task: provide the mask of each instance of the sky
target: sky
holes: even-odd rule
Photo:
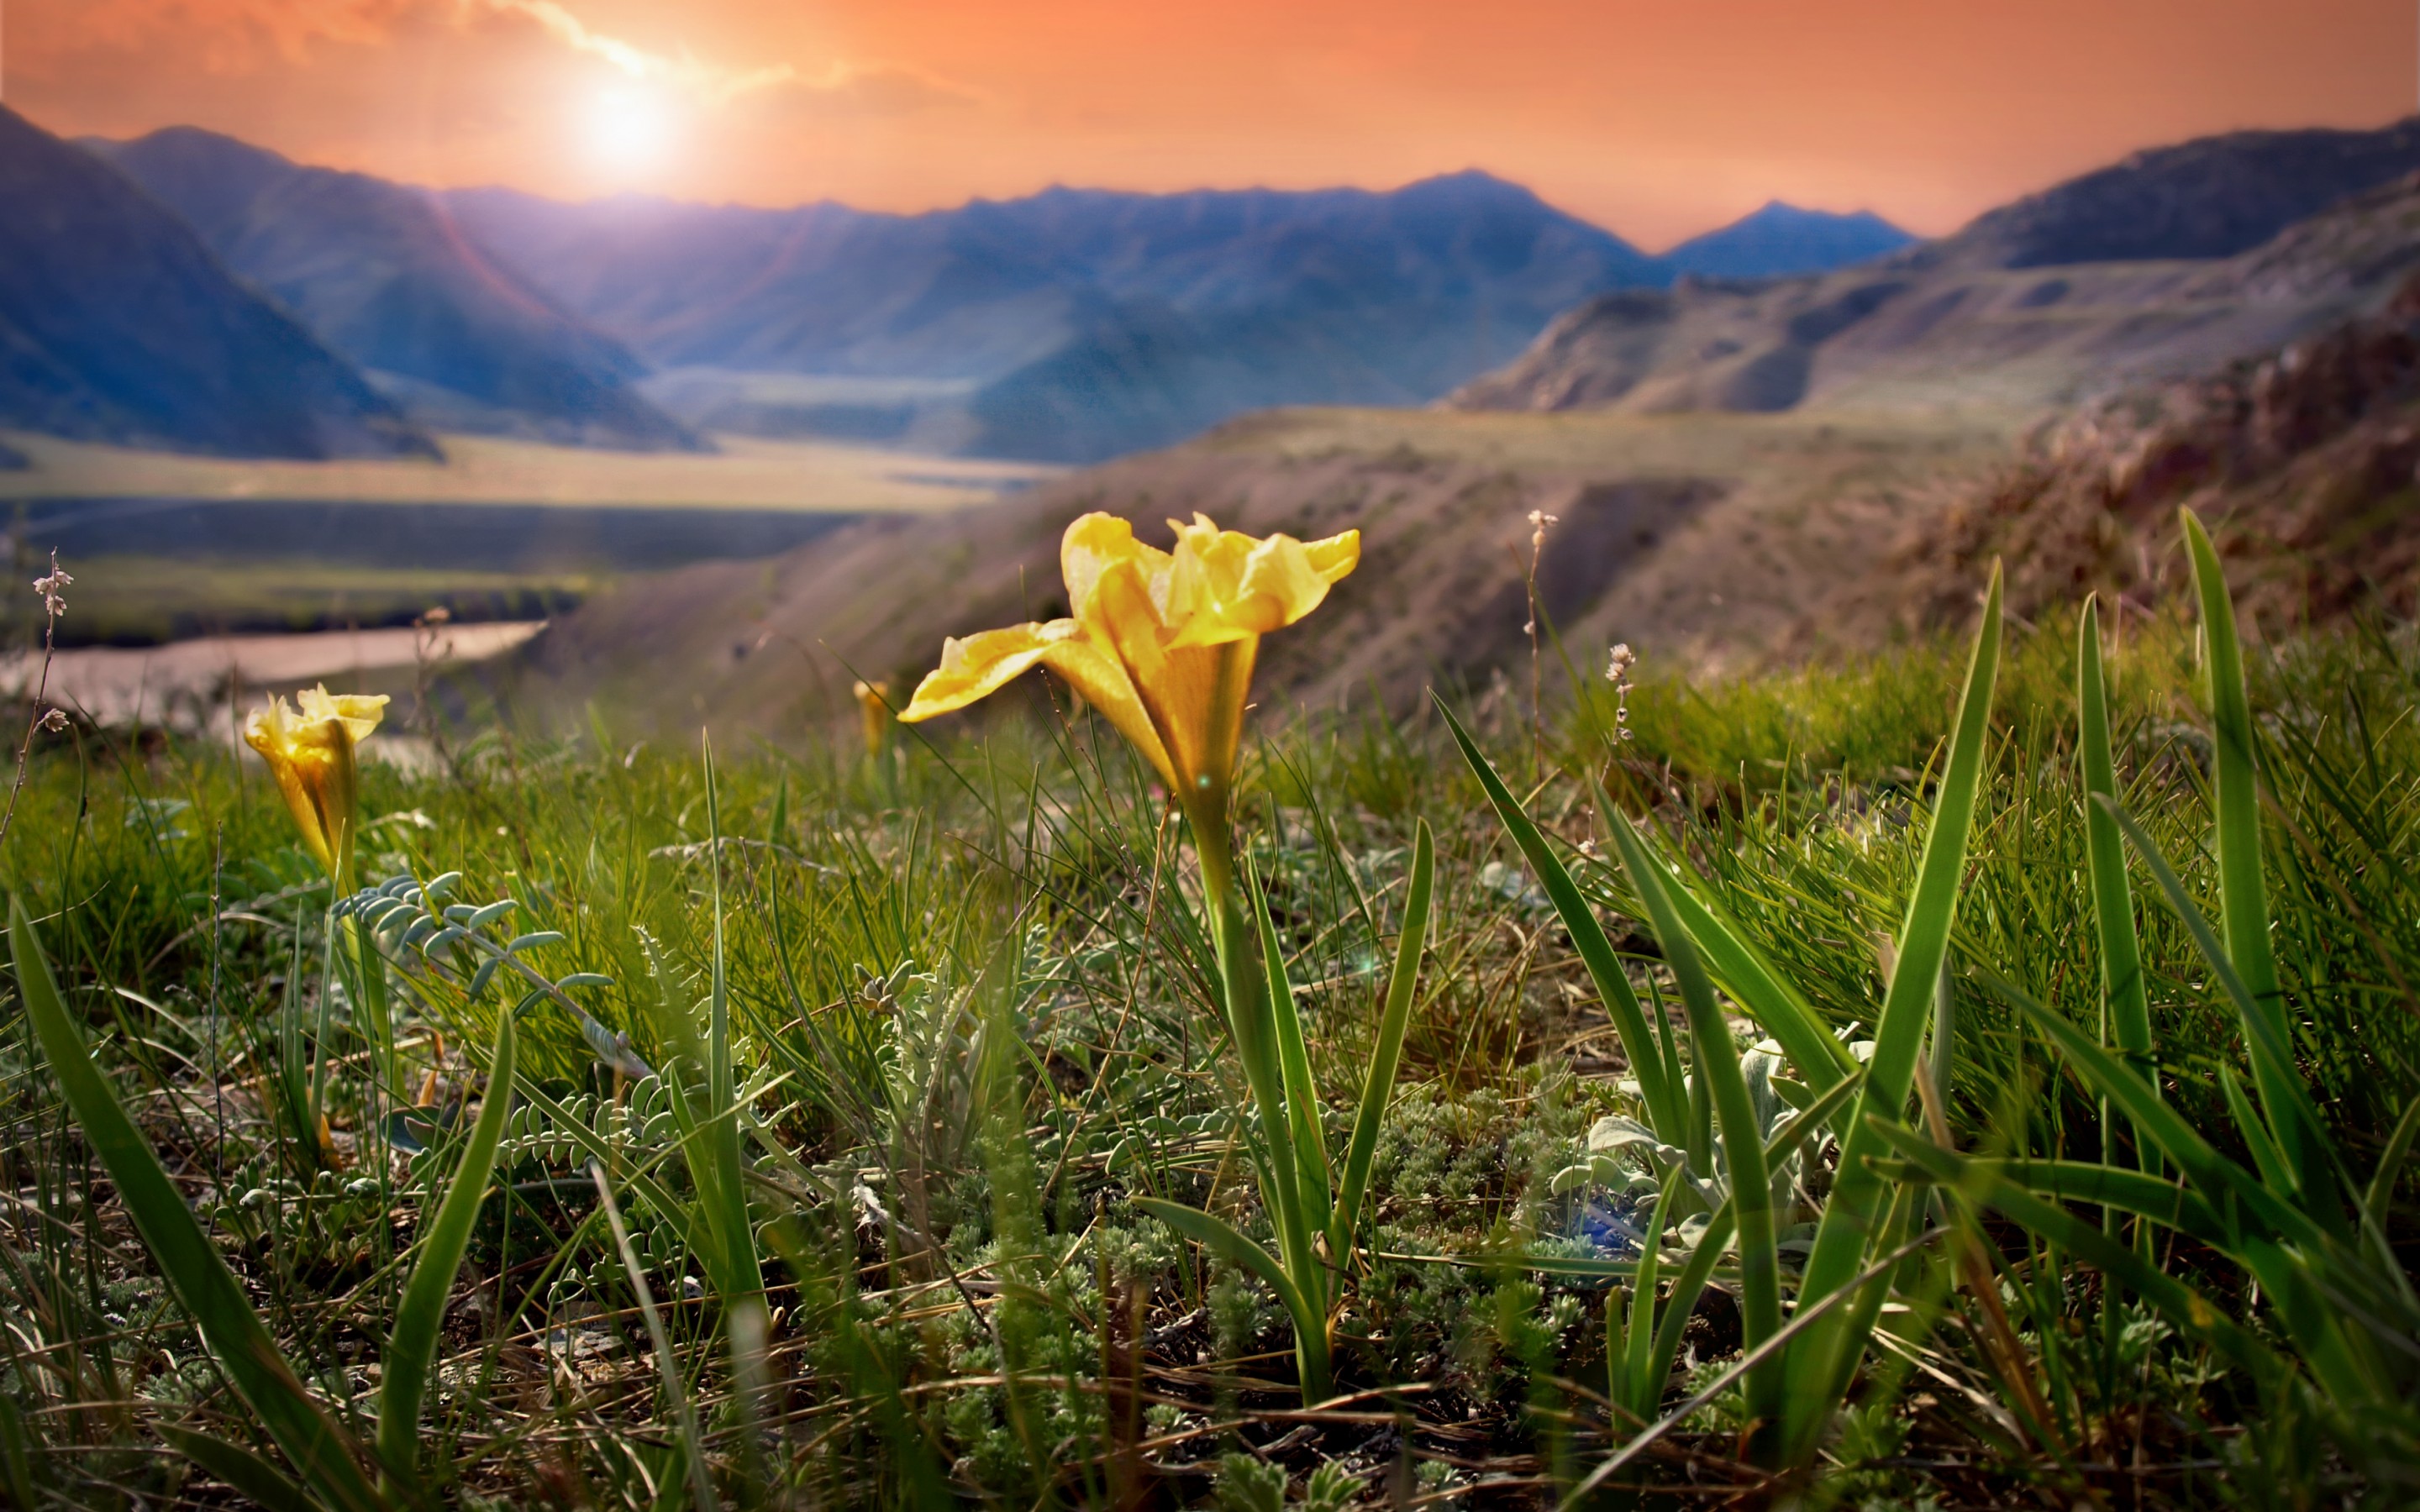
[[[1065,184],[1115,188],[1393,186],[1433,174],[1483,167],[1654,251],[1774,199],[1839,211],[1870,208],[1920,234],[1945,234],[1989,207],[2146,147],[2242,126],[2377,125],[2412,112],[2420,94],[2420,5],[2413,0],[0,0],[0,99],[55,132],[129,136],[173,123],[209,127],[311,162],[440,186],[499,183],[568,199],[628,191],[773,206],[830,197],[867,208],[919,210]]]

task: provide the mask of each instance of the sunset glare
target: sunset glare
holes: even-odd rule
[[[1235,0],[1222,5],[1138,7],[1101,0],[939,0],[912,7],[864,0],[9,0],[6,98],[54,131],[131,137],[171,123],[205,126],[308,161],[433,184],[503,183],[566,198],[642,186],[688,198],[784,205],[829,196],[869,208],[919,209],[1069,184],[1119,188],[1391,186],[1434,174],[1484,167],[1652,248],[1725,222],[1774,197],[1837,211],[1869,208],[1924,234],[2142,146],[2249,126],[2378,125],[2413,108],[2414,8],[2404,0],[2050,0],[2024,6],[1856,0],[1810,7],[1776,0],[1518,0],[1481,8],[1440,0]]]

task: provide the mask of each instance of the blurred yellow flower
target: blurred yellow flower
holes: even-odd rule
[[[890,702],[890,683],[886,680],[868,681],[860,680],[853,683],[852,692],[860,705],[862,732],[868,757],[878,758],[882,753],[893,717]]]
[[[357,817],[356,745],[376,731],[389,699],[383,695],[330,695],[322,686],[297,694],[299,711],[289,710],[282,696],[249,716],[243,737],[265,759],[307,846],[340,886],[348,876]]]
[[[901,718],[913,722],[963,707],[988,695],[1037,663],[1056,671],[1142,752],[1189,810],[1213,802],[1222,819],[1260,636],[1303,619],[1358,562],[1358,532],[1306,543],[1281,533],[1261,538],[1220,529],[1201,514],[1189,524],[1171,521],[1177,536],[1173,553],[1141,544],[1125,519],[1096,512],[1073,521],[1063,539],[1063,570],[1073,615],[947,640],[939,668],[924,679]]]

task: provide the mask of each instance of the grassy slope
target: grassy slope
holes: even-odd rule
[[[770,748],[726,762],[720,804],[729,832],[760,839],[728,864],[730,974],[743,1078],[781,1077],[753,1100],[786,1153],[760,1216],[795,1210],[773,1346],[775,1453],[808,1494],[867,1502],[944,1484],[1020,1504],[1109,1500],[1146,1463],[1187,1501],[1221,1443],[1261,1444],[1296,1477],[1335,1458],[1376,1495],[1400,1453],[1419,1489],[1583,1472],[1605,1439],[1598,1412],[1560,1382],[1602,1380],[1601,1288],[1381,1258],[1340,1328],[1345,1383],[1422,1382],[1381,1417],[1296,1432],[1282,1381],[1285,1336],[1265,1297],[1131,1213],[1122,1196],[1154,1190],[1253,1217],[1224,1114],[1233,1074],[1211,1017],[1177,850],[1114,742],[1010,723],[987,742],[868,765],[850,753]],[[359,1047],[320,1014],[313,875],[266,783],[207,749],[45,751],[6,854],[108,1066],[306,1367],[363,1392],[391,1295],[381,1258],[411,1237],[425,1165],[351,1195],[365,1166],[315,1178],[258,1077],[284,1032],[339,1056]],[[1324,1086],[1348,1086],[1370,1034],[1411,820],[1440,829],[1440,924],[1373,1189],[1379,1252],[1432,1256],[1573,1233],[1577,1209],[1548,1187],[1596,1114],[1624,1105],[1603,1011],[1434,725],[1361,718],[1258,747],[1246,831],[1273,892]],[[1683,838],[1754,936],[1835,1026],[1872,1021],[1875,931],[1894,928],[1923,830],[1923,786],[1960,673],[1956,648],[1735,683],[1645,680],[1613,780]],[[2273,743],[2276,939],[2324,1116],[2365,1160],[2420,1078],[2401,983],[2420,976],[2420,898],[2402,868],[2420,787],[2420,730],[2390,711],[2409,705],[2420,655],[2405,630],[2286,647],[2257,680]],[[694,756],[605,731],[559,747],[457,735],[458,776],[368,776],[370,872],[464,871],[463,897],[523,899],[507,930],[563,930],[535,958],[550,974],[599,970],[621,985],[581,995],[656,1064],[665,1053],[637,927],[701,993],[710,937],[705,790]],[[514,1198],[489,1208],[446,1349],[451,1381],[422,1456],[489,1495],[644,1505],[684,1476],[618,1261],[599,1248],[566,1147],[516,1127]],[[41,1481],[78,1504],[122,1485],[164,1497],[178,1474],[112,1400],[194,1401],[204,1422],[244,1433],[79,1157],[12,1012],[0,1020],[9,1374]],[[1960,1011],[1952,1127],[1966,1145],[2046,1153],[2099,1147],[2093,1111],[1987,986],[1996,977],[2092,1023],[2065,636],[2018,634],[1953,958]],[[2283,1431],[2238,1442],[2229,1425],[2288,1412],[2146,1319],[2104,1339],[2091,1273],[2003,1235],[2009,1304],[2086,1458],[2137,1457],[2123,1488],[2164,1506],[2319,1488],[2333,1472]],[[1965,1335],[1944,1327],[1926,1341],[1943,1381],[1852,1427],[1833,1491],[1993,1506],[2059,1473],[1992,1427],[1993,1380]],[[2213,887],[2187,626],[2134,629],[2114,658],[2120,779],[2197,893]],[[2173,920],[2147,905],[2145,952],[2170,1094],[2202,1128],[2223,1129],[2212,1066],[2242,1062],[2233,1025]],[[497,1012],[427,980],[404,1054],[449,1097]],[[570,1020],[543,1004],[524,1017],[523,1051],[558,1096],[605,1092]],[[733,1421],[706,1310],[675,1302],[669,1319],[712,1426]],[[662,1299],[697,1269],[662,1214],[639,1211],[640,1254]],[[372,1112],[356,1060],[330,1079],[337,1150],[350,1156]],[[1699,1480],[1729,1474],[1720,1411],[1678,1440]],[[1533,806],[1567,837],[1587,832],[1584,791],[1558,775]],[[1510,770],[1524,770],[1529,732],[1498,702],[1487,736]],[[1690,1326],[1698,1359],[1720,1357],[1736,1323],[1718,1302]],[[1032,1051],[1002,1069],[973,1048],[987,1019]],[[2238,1280],[2188,1251],[2171,1261],[2225,1294]],[[743,1467],[728,1435],[715,1453],[728,1492]],[[1583,871],[1619,906],[1610,872]]]

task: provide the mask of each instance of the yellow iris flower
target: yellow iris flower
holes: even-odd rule
[[[853,683],[852,693],[860,704],[861,727],[866,750],[869,757],[879,758],[883,752],[893,716],[890,707],[891,686],[887,680],[867,681],[860,680]]]
[[[1063,539],[1062,560],[1072,616],[947,640],[939,668],[924,678],[901,719],[914,722],[964,707],[992,693],[1038,663],[1060,674],[1145,756],[1196,819],[1222,822],[1259,637],[1306,617],[1359,562],[1358,531],[1307,543],[1282,533],[1261,538],[1220,529],[1198,513],[1190,524],[1171,521],[1176,548],[1165,552],[1138,541],[1127,520],[1094,512],[1072,522]]]
[[[243,730],[245,741],[263,756],[310,851],[340,884],[349,874],[357,814],[356,745],[378,728],[389,699],[383,695],[330,695],[322,686],[297,694],[299,711],[289,710],[282,696],[251,714]]]

